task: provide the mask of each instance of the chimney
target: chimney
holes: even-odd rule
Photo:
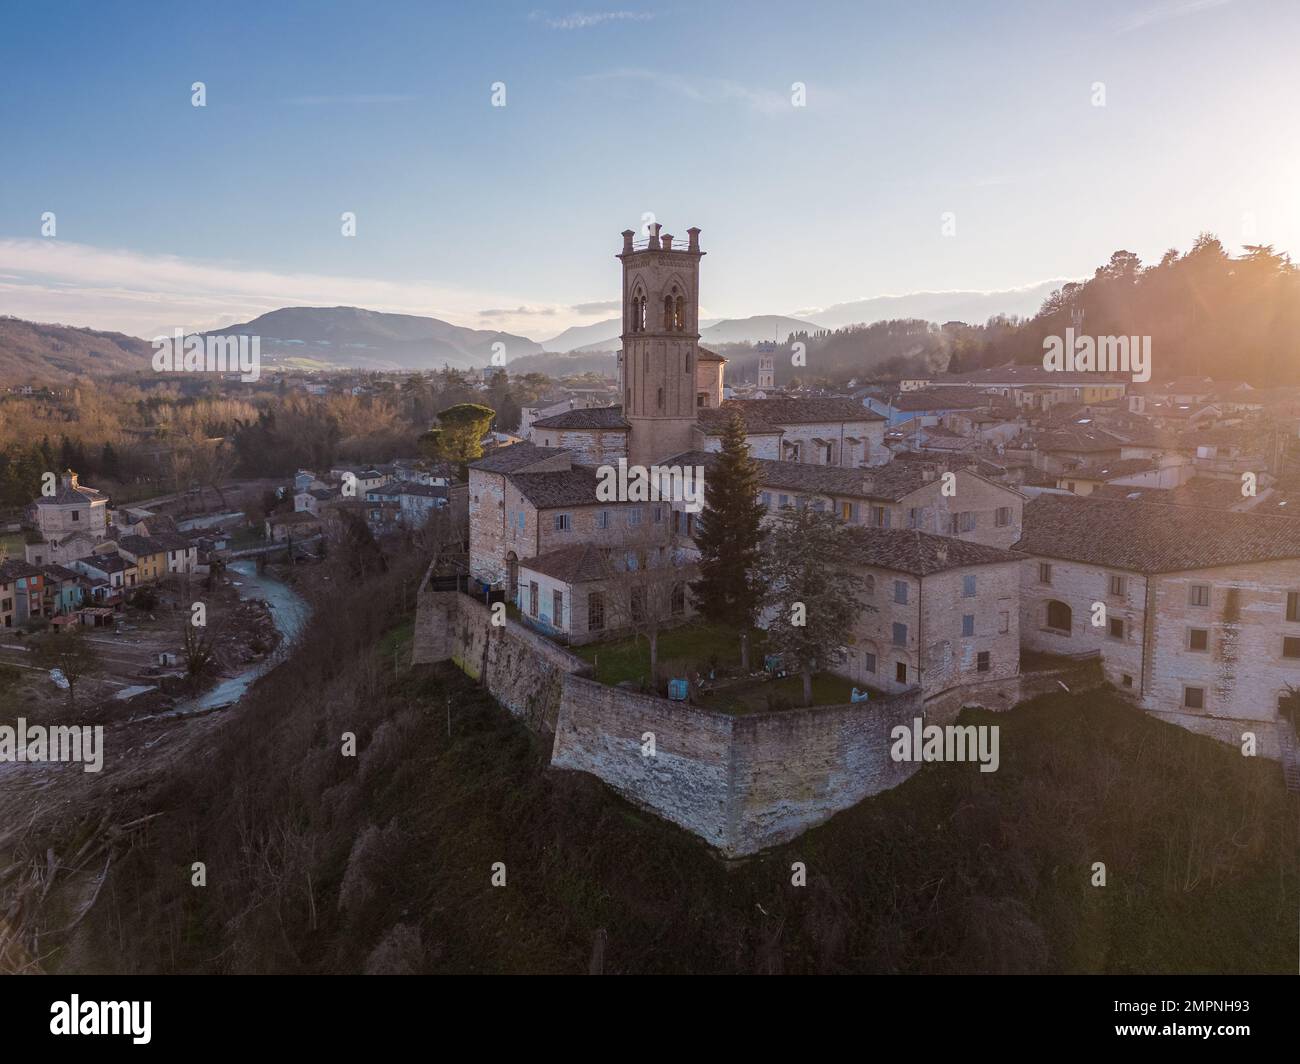
[[[662,238],[662,249],[666,251],[671,250],[671,247],[673,239],[672,235],[668,234],[664,234]]]
[[[633,250],[633,239],[635,234],[633,230],[624,230],[621,234],[623,238],[623,254],[630,254]]]
[[[701,230],[697,227],[692,227],[687,230],[689,241],[688,246],[688,250],[694,252],[699,252],[699,235]]]
[[[649,230],[648,247],[652,250],[658,250],[660,245],[660,235],[661,224],[656,222],[649,225]]]

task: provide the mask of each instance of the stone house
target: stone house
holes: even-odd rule
[[[45,605],[45,578],[41,569],[22,561],[13,560],[0,563],[0,628],[14,628],[32,619],[44,617],[47,611]]]
[[[1000,548],[922,532],[897,529],[857,528],[853,530],[855,552],[849,563],[866,581],[861,610],[853,629],[849,658],[834,670],[852,681],[890,694],[919,686],[928,699],[960,686],[1015,677],[1019,672],[1019,588],[1022,556]]]
[[[879,465],[890,461],[890,453],[884,446],[885,418],[863,406],[853,398],[780,398],[727,400],[720,408],[722,412],[738,410],[748,423],[752,418],[755,424],[780,430],[780,459],[791,462],[852,468]]]
[[[1064,495],[1042,495],[1025,506],[1023,537],[1015,548],[1028,556],[1022,564],[1021,629],[1023,647],[1057,654],[1099,650],[1107,679],[1146,710],[1187,728],[1239,744],[1244,730],[1258,732],[1263,755],[1277,756],[1278,699],[1292,684],[1300,686],[1300,523],[1294,519],[1212,509]]]
[[[618,458],[627,458],[629,423],[623,418],[621,406],[601,408],[583,408],[570,410],[534,421],[528,431],[528,439],[539,447],[564,449],[573,453],[573,461],[580,464],[597,465],[617,462]]]
[[[76,473],[69,470],[59,475],[53,496],[37,498],[30,508],[40,541],[26,545],[26,559],[33,564],[67,564],[107,537],[108,497],[99,491],[80,484]]]

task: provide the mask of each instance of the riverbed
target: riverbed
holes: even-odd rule
[[[283,581],[266,571],[258,572],[255,559],[231,562],[227,569],[227,579],[236,585],[241,598],[263,599],[271,606],[271,616],[283,639],[276,651],[237,675],[224,679],[215,686],[197,697],[179,703],[166,715],[180,715],[207,710],[236,703],[256,679],[278,665],[301,634],[310,611],[307,601]]]

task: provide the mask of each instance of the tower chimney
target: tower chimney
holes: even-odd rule
[[[661,224],[656,222],[649,225],[649,235],[648,244],[650,249],[657,250],[660,245],[660,235]]]
[[[687,229],[688,237],[688,250],[694,252],[699,251],[699,235],[701,230],[697,227],[692,227]]]
[[[623,240],[623,254],[631,254],[633,250],[633,239],[635,234],[633,230],[625,230],[622,232]]]
[[[668,251],[672,249],[673,236],[669,234],[664,234],[662,238],[662,250]]]

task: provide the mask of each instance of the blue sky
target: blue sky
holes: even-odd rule
[[[651,213],[672,233],[703,229],[703,310],[711,317],[803,312],[856,298],[922,290],[1011,288],[1055,277],[1083,276],[1119,246],[1150,259],[1211,229],[1233,247],[1255,239],[1300,252],[1300,153],[1292,116],[1300,112],[1300,5],[1281,0],[1133,0],[1121,3],[662,3],[550,8],[528,3],[262,3],[9,3],[0,50],[0,312],[146,334],[241,320],[285,303],[349,303],[545,337],[611,315],[600,305],[617,297],[619,232]],[[356,212],[357,236],[340,236],[341,212]],[[192,82],[206,83],[207,107],[191,107]],[[807,107],[791,106],[792,83],[807,85]],[[40,236],[44,211],[56,213],[57,236]],[[506,107],[491,107],[492,83],[506,83]],[[942,234],[943,212],[955,215],[956,235]],[[1095,82],[1105,83],[1105,106],[1093,106]]]

